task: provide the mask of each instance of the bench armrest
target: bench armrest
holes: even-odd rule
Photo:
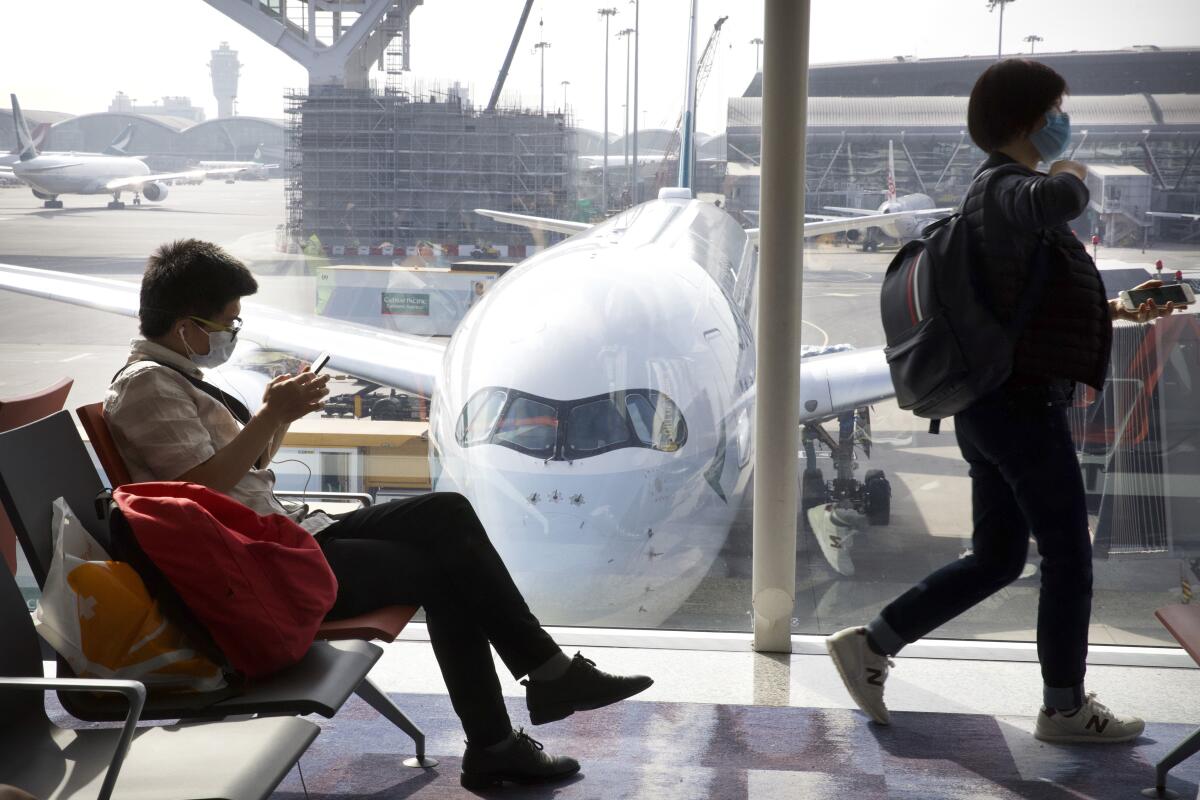
[[[141,715],[146,697],[146,688],[141,682],[128,680],[65,678],[0,677],[0,689],[8,688],[47,691],[79,691],[117,693],[123,695],[129,703],[129,710],[97,800],[109,800]]]

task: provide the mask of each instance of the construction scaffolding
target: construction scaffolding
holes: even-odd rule
[[[406,91],[390,78],[384,91],[322,87],[288,93],[290,179],[287,190],[288,237],[299,246],[311,245],[315,235],[323,247],[414,248],[424,243],[440,244],[448,255],[469,254],[472,249],[520,252],[530,241],[528,232],[475,215],[474,208],[484,208],[571,219],[576,215],[574,138],[564,114],[545,115],[519,109],[498,109],[487,113],[472,106],[464,90],[456,84],[447,92],[425,86]]]

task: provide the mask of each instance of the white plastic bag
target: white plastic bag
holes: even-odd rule
[[[129,564],[112,561],[102,547],[91,537],[62,497],[53,503],[54,550],[45,585],[34,616],[35,627],[52,648],[65,658],[79,677],[136,679],[153,689],[207,691],[223,688],[226,684],[219,666],[193,649],[183,634],[163,616],[137,574]]]

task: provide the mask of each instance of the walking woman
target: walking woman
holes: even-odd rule
[[[1134,313],[1108,299],[1094,263],[1067,224],[1087,209],[1086,167],[1061,158],[1070,140],[1070,120],[1060,107],[1068,88],[1062,77],[1042,63],[1012,58],[988,67],[975,84],[968,104],[968,128],[973,141],[989,155],[967,192],[962,208],[973,250],[971,268],[978,271],[999,320],[1009,322],[1030,287],[1034,250],[1044,241],[1050,255],[1041,303],[1019,338],[1008,383],[953,418],[959,447],[969,466],[972,487],[973,545],[970,554],[934,572],[885,607],[867,626],[842,630],[827,639],[827,648],[855,703],[877,723],[890,722],[882,694],[893,655],[1019,578],[1026,561],[1031,533],[1041,556],[1041,589],[1037,622],[1037,646],[1044,686],[1035,737],[1054,742],[1121,742],[1136,738],[1144,728],[1142,720],[1113,713],[1084,688],[1092,587],[1092,552],[1082,480],[1066,412],[1076,381],[1102,390],[1107,375],[1113,319],[1147,322],[1174,309],[1146,303]],[[1049,165],[1047,173],[1037,172],[1038,161]]]

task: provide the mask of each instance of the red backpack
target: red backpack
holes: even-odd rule
[[[284,515],[260,515],[230,497],[200,485],[181,482],[149,482],[122,486],[114,491],[109,523],[113,556],[133,564],[168,616],[196,638],[210,640],[232,668],[249,679],[267,675],[299,661],[311,645],[318,627],[336,599],[337,581],[312,535]]]

